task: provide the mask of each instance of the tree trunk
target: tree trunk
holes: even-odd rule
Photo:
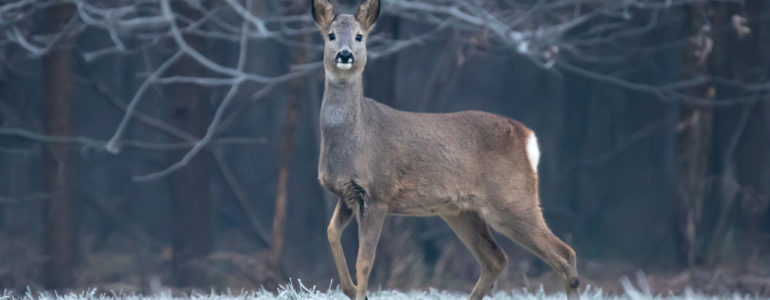
[[[702,218],[704,203],[709,188],[708,167],[712,137],[713,117],[713,107],[704,105],[697,105],[690,103],[682,103],[679,119],[677,126],[677,154],[678,176],[676,200],[674,204],[674,229],[679,262],[689,268],[695,265],[698,246],[702,239],[697,232]],[[705,3],[696,3],[688,13],[689,22],[685,22],[686,32],[695,32],[690,38],[690,44],[684,48],[683,59],[683,72],[689,77],[708,76],[707,60],[709,61],[711,44],[713,44],[710,26],[704,23]],[[715,94],[714,88],[709,82],[688,89],[687,94],[693,97],[713,101]]]
[[[75,262],[75,233],[73,205],[74,166],[75,162],[73,152],[70,145],[62,143],[47,144],[45,154],[44,187],[48,195],[44,207],[44,253],[47,259],[44,268],[44,280],[46,288],[59,289],[70,287],[74,284],[73,269]],[[71,105],[71,52],[73,37],[64,34],[59,45],[44,57],[44,93],[46,101],[45,122],[45,133],[52,136],[71,136],[73,132]],[[46,15],[46,30],[50,33],[57,33],[65,30],[65,25],[72,17],[74,10],[73,5],[59,5],[48,8]]]
[[[200,270],[192,269],[191,260],[203,257],[212,250],[212,204],[210,192],[210,170],[211,158],[208,152],[202,152],[193,158],[188,165],[170,175],[172,199],[173,231],[172,245],[174,250],[173,268],[175,283],[180,286],[187,286],[205,283]],[[168,86],[168,114],[172,125],[200,138],[204,136],[211,118],[211,112],[207,90],[195,84],[173,84]],[[184,76],[204,76],[204,69],[193,59],[186,55],[170,71],[171,75]],[[200,52],[205,47],[204,38],[193,35],[185,35],[184,37],[188,44]],[[180,14],[191,19],[199,18],[196,11],[188,6],[180,3],[173,8]],[[183,150],[172,155],[172,161],[179,161],[187,150]]]
[[[289,172],[291,164],[291,158],[293,150],[294,136],[297,122],[299,103],[302,96],[302,91],[306,88],[304,85],[305,79],[300,76],[291,80],[289,84],[289,101],[282,131],[282,139],[280,147],[279,160],[279,168],[276,192],[275,209],[270,243],[269,258],[270,262],[277,266],[280,261],[280,257],[283,249],[288,200],[288,190]],[[293,51],[293,57],[292,61],[297,65],[301,65],[306,62],[305,49],[298,49]],[[305,39],[305,35],[299,35],[297,43],[303,43]]]

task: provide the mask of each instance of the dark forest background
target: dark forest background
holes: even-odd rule
[[[317,184],[318,114],[323,88],[322,41],[309,15],[308,0],[151,1],[103,0],[20,0],[0,3],[0,288],[62,289],[96,287],[153,293],[161,288],[273,288],[292,279],[324,287],[337,278],[324,232],[336,199]],[[762,0],[611,0],[383,0],[383,14],[369,42],[370,58],[365,74],[365,94],[397,109],[422,112],[484,110],[520,120],[537,132],[542,153],[540,168],[542,208],[550,228],[578,251],[579,269],[587,282],[613,291],[621,276],[644,270],[654,289],[681,291],[686,285],[708,292],[770,293],[770,19],[770,2]],[[386,223],[371,281],[374,287],[406,289],[437,288],[468,292],[478,272],[475,260],[440,219],[391,217]],[[546,286],[547,290],[559,291],[558,280],[546,265],[503,237],[497,237],[511,258],[496,289]],[[347,254],[354,257],[357,243],[354,225],[343,236]],[[355,0],[340,3],[353,8]]]

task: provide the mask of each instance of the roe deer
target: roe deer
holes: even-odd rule
[[[339,197],[333,216],[328,227],[328,236],[343,292],[352,299],[366,300],[367,286],[383,222],[387,214],[418,216],[437,215],[444,219],[481,265],[481,274],[468,299],[480,299],[491,290],[495,279],[507,263],[507,256],[497,245],[490,230],[490,226],[547,262],[563,278],[568,299],[579,299],[575,251],[551,233],[544,220],[539,203],[537,165],[540,157],[535,133],[517,121],[485,112],[471,111],[442,114],[415,113],[399,111],[363,96],[362,74],[366,61],[366,39],[379,15],[380,0],[362,0],[355,14],[335,14],[333,5],[327,0],[311,0],[311,11],[325,41],[324,55],[325,85],[320,118],[321,140],[318,177],[321,184]],[[354,215],[357,219],[359,228],[359,244],[356,265],[356,285],[351,279],[340,241],[341,233]]]

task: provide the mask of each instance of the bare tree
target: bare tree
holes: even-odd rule
[[[282,134],[280,146],[278,174],[277,179],[275,207],[275,212],[273,216],[273,224],[270,245],[269,261],[278,266],[283,249],[287,217],[289,186],[289,172],[294,145],[295,134],[297,123],[299,106],[305,87],[305,81],[300,78],[294,78],[289,83],[289,92],[287,108],[282,130]],[[302,65],[307,63],[306,53],[305,49],[295,49],[291,54],[293,63],[297,65]],[[288,11],[294,14],[301,14],[305,5],[298,1],[293,1]],[[296,42],[299,44],[304,44],[307,38],[306,34],[296,36]]]
[[[53,288],[64,288],[72,285],[74,277],[73,269],[75,264],[75,214],[73,189],[74,185],[75,158],[71,146],[67,144],[49,144],[46,150],[45,179],[46,192],[52,196],[46,198],[46,204],[44,210],[45,232],[44,251],[47,259],[45,277],[46,286]],[[67,34],[61,37],[56,50],[46,53],[44,63],[46,110],[45,118],[46,134],[54,136],[72,136],[74,126],[72,118],[72,85],[71,74],[72,54],[71,49],[74,38]],[[53,34],[60,33],[73,16],[74,6],[67,4],[63,4],[46,8],[46,31]]]
[[[170,179],[172,195],[174,266],[175,277],[179,285],[186,286],[195,284],[196,270],[187,267],[191,260],[200,258],[209,253],[213,246],[212,239],[212,203],[210,186],[211,160],[209,155],[198,155],[190,160],[186,167],[170,175]],[[187,83],[173,83],[168,85],[168,111],[170,124],[196,137],[203,137],[211,120],[208,90],[195,84]],[[169,69],[170,76],[194,77],[206,77],[206,70],[196,64],[194,59],[189,56],[184,56]],[[187,4],[175,3],[174,10],[179,12],[179,19],[186,19],[193,23],[206,15]],[[205,39],[200,36],[185,34],[180,37],[194,51],[205,53]],[[172,156],[175,163],[184,157],[187,151],[179,151]]]
[[[695,265],[698,252],[698,244],[703,242],[699,235],[705,202],[709,188],[710,183],[708,171],[711,147],[713,119],[713,106],[684,103],[681,108],[680,119],[677,125],[677,154],[679,178],[676,194],[674,221],[680,262],[691,268]],[[707,62],[712,59],[710,54],[713,43],[711,28],[703,18],[706,8],[703,3],[696,3],[687,13],[694,33],[683,53],[683,59],[686,63],[685,72],[694,77],[708,75],[708,67]],[[695,98],[713,100],[715,93],[714,87],[706,82],[688,89],[687,94]]]
[[[521,1],[412,0],[408,1],[386,1],[383,6],[386,13],[408,20],[430,24],[435,31],[401,40],[380,37],[373,39],[370,54],[372,60],[421,44],[437,31],[454,30],[468,42],[494,50],[513,51],[528,58],[539,67],[571,73],[633,90],[645,92],[662,101],[684,101],[699,105],[733,105],[748,102],[745,98],[731,99],[714,104],[707,99],[687,95],[686,89],[712,80],[754,91],[770,89],[770,85],[726,81],[716,76],[695,76],[678,81],[661,84],[634,82],[621,76],[600,73],[580,65],[603,60],[622,71],[628,60],[633,58],[629,50],[619,50],[609,56],[602,53],[633,36],[652,32],[663,10],[697,4],[699,0],[639,0],[615,2],[554,0],[537,2]],[[295,66],[290,73],[276,76],[265,76],[242,71],[214,60],[186,41],[194,36],[215,41],[237,44],[243,35],[248,40],[274,39],[290,47],[319,49],[310,43],[293,41],[292,37],[312,32],[314,28],[308,17],[302,14],[265,18],[259,17],[248,11],[243,3],[233,0],[217,2],[207,9],[191,1],[190,8],[202,17],[190,20],[174,8],[165,9],[167,1],[143,1],[136,5],[125,5],[120,2],[95,3],[83,0],[65,0],[77,8],[75,17],[60,32],[74,33],[89,28],[103,31],[112,40],[112,45],[86,52],[85,57],[89,62],[115,55],[129,55],[148,48],[162,46],[171,53],[149,73],[134,94],[119,125],[104,147],[115,154],[124,146],[134,147],[136,143],[124,140],[125,130],[137,116],[137,107],[152,86],[179,83],[194,84],[206,89],[240,85],[245,82],[268,84],[284,82],[321,69],[318,61]],[[35,56],[40,56],[55,48],[56,42],[64,35],[55,33],[35,35],[28,30],[23,18],[51,5],[47,2],[30,0],[1,6],[0,11],[8,16],[0,26],[8,38],[4,44],[17,46]],[[191,145],[189,151],[177,162],[156,172],[136,176],[137,180],[158,179],[188,164],[195,155],[214,142],[220,120],[215,114],[206,133]],[[206,76],[183,76],[167,74],[169,68],[183,58],[210,73]],[[222,116],[232,101],[222,101],[217,114]],[[644,16],[648,23],[628,22],[636,16]],[[249,24],[243,29],[233,15]],[[689,35],[672,43],[686,43]],[[5,134],[20,135],[19,131]]]

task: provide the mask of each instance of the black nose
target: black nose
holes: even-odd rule
[[[337,62],[342,63],[353,63],[354,60],[353,55],[350,51],[346,50],[343,50],[339,52],[336,57]]]

